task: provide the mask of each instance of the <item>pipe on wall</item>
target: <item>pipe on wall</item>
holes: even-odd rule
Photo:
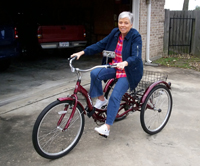
[[[133,27],[134,28],[138,31],[139,31],[139,19],[140,15],[139,17],[140,11],[139,12],[140,8],[140,0],[132,0],[132,13],[134,14],[134,18]]]
[[[146,49],[146,61],[147,63],[151,63],[152,61],[149,59],[150,55],[149,56],[150,52],[150,32],[151,26],[150,28],[151,24],[151,0],[148,0],[147,2],[148,6],[147,21],[147,34]]]

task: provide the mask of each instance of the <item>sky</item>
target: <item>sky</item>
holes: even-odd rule
[[[176,10],[182,10],[184,0],[165,0],[165,9]],[[189,3],[189,10],[194,10],[196,6],[200,6],[200,0],[190,0]]]

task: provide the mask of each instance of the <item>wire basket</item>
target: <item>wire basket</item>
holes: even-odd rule
[[[143,76],[141,80],[135,90],[135,91],[137,94],[141,94],[142,95],[148,87],[152,84],[157,81],[167,81],[167,79],[168,75],[158,72],[150,71],[146,71],[146,69],[143,73]]]

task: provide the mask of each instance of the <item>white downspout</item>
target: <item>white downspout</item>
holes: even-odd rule
[[[148,64],[152,62],[149,58],[150,48],[150,33],[151,19],[151,0],[149,0],[148,3],[148,7],[147,22],[147,38],[146,45],[147,43],[146,48],[146,61]]]
[[[139,14],[140,10],[139,12],[140,8],[140,0],[132,0],[132,12],[134,16],[133,28],[137,30],[138,32],[139,30],[139,16],[140,12]]]

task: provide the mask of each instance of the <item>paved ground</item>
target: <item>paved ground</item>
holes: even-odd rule
[[[6,73],[0,73],[0,162],[2,166],[31,166],[46,165],[50,166],[57,165],[62,166],[66,165],[71,166],[100,166],[105,165],[118,166],[162,166],[166,165],[173,166],[197,166],[200,162],[200,133],[199,129],[200,125],[200,119],[199,112],[200,104],[199,100],[200,96],[200,72],[175,68],[157,67],[145,66],[145,69],[163,72],[169,74],[169,81],[172,82],[173,108],[171,117],[166,127],[159,134],[151,136],[147,135],[142,129],[140,125],[139,112],[132,113],[124,121],[116,122],[113,126],[109,138],[105,139],[97,135],[94,130],[95,124],[92,119],[86,118],[85,130],[79,143],[69,154],[57,160],[48,160],[41,157],[33,149],[31,137],[33,125],[38,115],[45,106],[59,97],[65,96],[71,93],[76,79],[76,75],[71,73],[67,63],[66,58],[58,58],[52,57],[30,62],[16,62]],[[96,57],[92,58],[84,58],[76,63],[78,67],[84,68],[98,64],[101,60]],[[83,75],[83,84],[87,89],[89,86],[89,73]]]

